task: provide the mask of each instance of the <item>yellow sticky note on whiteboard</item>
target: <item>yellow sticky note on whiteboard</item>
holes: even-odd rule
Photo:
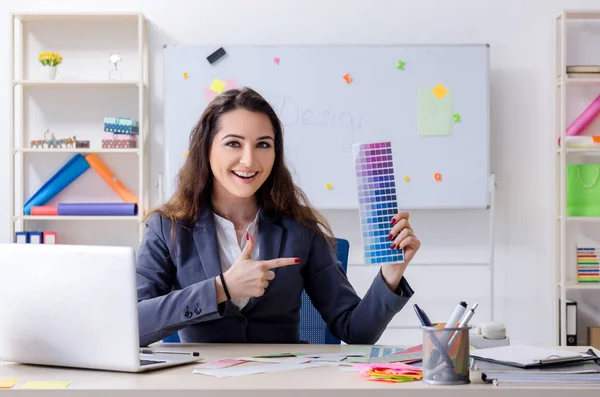
[[[211,91],[218,93],[216,94],[221,94],[223,91],[226,85],[226,82],[223,81],[216,78],[215,78],[212,83],[210,87],[209,87]]]

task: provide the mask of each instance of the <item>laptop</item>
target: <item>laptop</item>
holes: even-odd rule
[[[0,360],[19,363],[128,372],[140,372],[194,362],[202,359],[200,355],[142,353],[139,343],[135,258],[135,250],[130,247],[119,247],[51,244],[0,244]]]

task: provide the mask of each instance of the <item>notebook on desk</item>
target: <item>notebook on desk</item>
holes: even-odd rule
[[[471,357],[477,360],[495,363],[522,368],[536,368],[553,365],[582,362],[597,360],[598,356],[567,350],[549,349],[524,345],[510,345],[501,347],[482,349],[477,349],[470,352]]]
[[[474,364],[471,370],[475,378],[479,375],[484,382],[492,382],[495,380],[503,384],[507,383],[524,384],[535,384],[578,385],[600,385],[600,360],[594,361],[587,361],[571,363],[561,363],[530,368],[521,368],[474,359]],[[587,353],[594,354],[593,350],[589,349]]]

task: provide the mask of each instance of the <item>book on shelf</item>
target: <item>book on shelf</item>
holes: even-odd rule
[[[568,78],[573,79],[599,78],[600,78],[600,65],[570,65],[572,66],[567,66],[566,70]]]
[[[588,73],[586,74],[600,73],[600,65],[568,65],[566,68],[566,72],[569,73]]]
[[[566,148],[600,148],[600,135],[587,136],[589,135],[580,135],[576,136],[565,136]]]
[[[576,248],[577,278],[577,283],[600,283],[600,264],[598,256],[600,252],[600,248],[592,246],[578,246]]]
[[[600,73],[567,73],[567,77],[571,79],[579,79],[596,78],[600,78]]]

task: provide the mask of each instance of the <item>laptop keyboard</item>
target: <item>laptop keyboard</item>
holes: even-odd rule
[[[166,363],[166,361],[154,360],[148,360],[140,359],[140,366],[155,364],[162,363]]]

